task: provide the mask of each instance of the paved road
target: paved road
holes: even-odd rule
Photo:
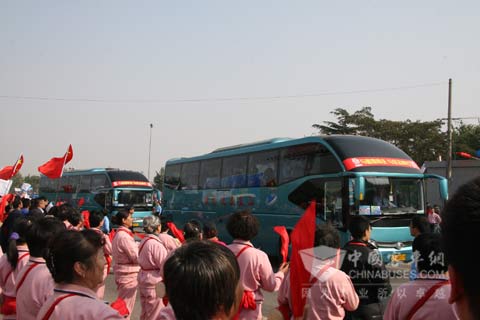
[[[401,284],[408,281],[408,275],[406,279],[403,275],[406,275],[409,269],[409,264],[401,264],[395,267],[388,266],[389,271],[394,271],[397,276],[391,279],[391,283],[394,290],[396,288]],[[113,274],[110,274],[107,278],[107,282],[105,294],[105,300],[111,302],[117,298],[116,293],[116,286],[114,280]],[[276,300],[277,294],[275,293],[264,292],[264,296],[265,300],[263,306],[263,314],[266,315],[274,308],[277,306]],[[131,319],[134,320],[139,319],[140,315],[140,302],[138,292],[137,294],[137,298],[134,310]]]

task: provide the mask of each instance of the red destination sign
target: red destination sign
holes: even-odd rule
[[[357,157],[353,158],[349,158],[342,161],[347,171],[357,168],[362,167],[380,166],[403,167],[410,168],[419,169],[418,165],[412,160],[396,158],[371,157],[370,157]]]
[[[112,183],[113,187],[126,186],[137,186],[152,187],[152,185],[150,182],[140,181],[115,181],[113,182]]]

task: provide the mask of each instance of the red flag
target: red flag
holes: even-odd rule
[[[5,194],[2,198],[0,204],[0,221],[3,222],[4,220],[5,208],[8,201],[9,203],[13,201],[15,196],[13,195],[15,194]]]
[[[117,310],[120,315],[124,317],[128,316],[130,313],[127,307],[126,303],[122,298],[118,297],[114,302],[112,302],[110,306],[114,309]]]
[[[115,236],[116,232],[116,230],[112,228],[112,229],[108,235],[111,242],[112,242]]]
[[[273,229],[276,233],[280,235],[281,244],[281,248],[280,252],[282,257],[283,264],[287,261],[288,252],[289,238],[287,230],[286,230],[285,226],[275,226]]]
[[[168,228],[172,231],[173,235],[182,243],[186,242],[182,231],[178,229],[174,223],[172,222],[167,222],[167,224]]]
[[[82,207],[85,202],[85,201],[84,197],[83,197],[79,199],[77,203],[77,206],[78,208]]]
[[[302,261],[299,251],[308,248],[312,248],[314,244],[314,240],[316,224],[316,203],[313,199],[302,217],[298,221],[290,235],[292,246],[292,252],[290,264],[290,285],[293,313],[294,317],[301,317],[303,314],[306,297],[305,289],[309,287],[310,277],[310,272],[305,267]]]
[[[71,145],[69,145],[68,149],[63,157],[53,158],[48,161],[42,165],[38,167],[38,171],[48,177],[52,179],[60,178],[62,176],[64,167],[73,157],[73,150]]]
[[[81,213],[81,214],[83,217],[84,221],[84,225],[86,229],[90,229],[90,220],[89,222],[90,212],[87,210],[83,210]]]
[[[0,179],[7,180],[9,180],[19,172],[22,166],[24,161],[23,155],[22,153],[13,166],[6,166],[0,170]]]

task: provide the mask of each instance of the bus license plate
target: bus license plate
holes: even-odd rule
[[[391,259],[392,263],[393,262],[405,261],[406,259],[406,254],[392,254]]]

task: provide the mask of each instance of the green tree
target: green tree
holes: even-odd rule
[[[470,154],[475,155],[476,151],[480,149],[480,125],[477,125],[460,123],[460,125],[454,128],[453,135],[453,143],[454,151],[459,152],[466,152]]]
[[[29,183],[31,185],[34,192],[35,193],[39,193],[40,176],[38,175],[28,175],[24,178],[24,182],[27,183]]]
[[[20,188],[20,187],[24,181],[24,179],[23,175],[19,172],[12,178],[12,186],[10,190],[10,193],[13,193],[15,187],[16,188]]]
[[[337,122],[323,121],[324,125],[317,124],[313,124],[312,127],[319,130],[323,134],[329,135],[334,134],[351,134],[355,135],[369,132],[371,129],[372,121],[374,121],[373,116],[371,112],[371,107],[364,107],[360,110],[356,111],[351,115],[346,109],[341,108],[337,108],[330,112],[332,114],[337,118]]]
[[[338,108],[331,112],[337,117],[337,122],[323,121],[324,125],[314,124],[313,127],[319,130],[320,134],[350,134],[368,136],[384,140],[395,145],[404,151],[415,161],[421,166],[426,161],[433,160],[437,160],[439,156],[445,156],[446,152],[446,135],[442,130],[442,120],[437,120],[424,122],[407,120],[405,121],[397,121],[384,119],[376,120],[370,107],[365,107],[351,114],[346,109]]]
[[[154,187],[159,190],[163,192],[163,183],[164,179],[165,169],[163,166],[160,170],[160,172],[156,171],[156,174],[153,180],[154,182]]]

